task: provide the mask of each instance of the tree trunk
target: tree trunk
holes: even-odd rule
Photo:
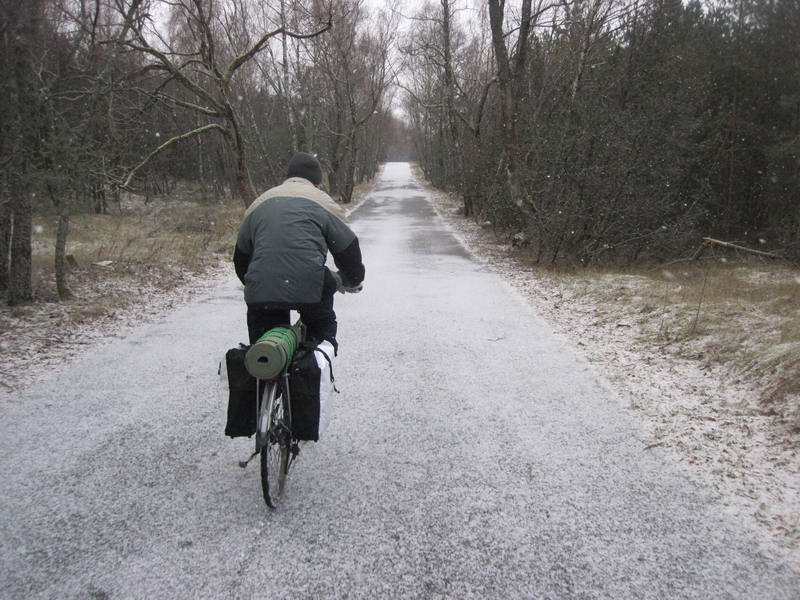
[[[532,0],[523,0],[522,21],[516,43],[516,59],[513,71],[506,43],[506,37],[503,30],[504,11],[504,3],[499,0],[489,0],[489,8],[491,35],[498,75],[498,86],[500,94],[500,113],[507,186],[511,201],[532,221],[536,215],[535,206],[525,191],[519,171],[521,163],[517,129],[518,115],[518,105],[517,90],[524,88],[523,82]]]
[[[57,293],[61,301],[71,299],[73,296],[68,287],[67,278],[66,262],[65,258],[66,254],[66,245],[69,232],[69,222],[70,216],[69,205],[66,200],[61,200],[59,207],[59,213],[56,238],[55,251],[55,270]]]
[[[31,246],[32,224],[32,201],[28,187],[34,160],[39,151],[41,118],[38,110],[40,97],[36,78],[37,68],[35,61],[36,52],[41,49],[40,31],[43,11],[41,0],[33,0],[21,4],[26,12],[22,16],[14,36],[14,76],[10,82],[15,94],[16,114],[20,143],[15,152],[17,156],[17,170],[11,179],[10,191],[12,200],[11,208],[13,223],[10,247],[10,267],[8,304],[12,306],[32,301],[32,251]]]
[[[0,199],[0,292],[5,292],[9,287],[9,266],[10,248],[12,224],[11,223],[11,214],[7,203]]]
[[[353,127],[348,139],[348,146],[347,151],[348,155],[346,160],[342,184],[340,188],[341,197],[340,200],[343,204],[349,204],[352,200],[355,184],[355,174],[358,150],[356,137],[357,131]]]
[[[55,252],[55,266],[56,284],[58,295],[60,300],[64,301],[74,297],[68,287],[65,254],[66,256],[66,244],[69,231],[69,219],[70,217],[68,209],[63,209],[59,215],[58,222]]]
[[[13,306],[33,301],[32,282],[32,251],[31,247],[32,225],[32,208],[30,195],[25,191],[16,196],[12,210],[13,226],[11,238],[11,258],[9,283],[8,304]]]
[[[285,32],[281,34],[282,38],[282,88],[288,120],[292,144],[292,153],[297,152],[299,148],[297,131],[289,88],[289,73],[287,36]],[[286,20],[285,0],[281,0],[280,7],[281,26],[286,30],[287,25]]]
[[[92,185],[92,189],[93,209],[96,214],[108,214],[108,209],[106,193],[103,185],[99,183]]]
[[[247,166],[245,146],[239,128],[238,122],[234,122],[234,133],[236,156],[236,166],[235,179],[237,192],[246,209],[250,205],[255,198],[254,186],[253,186]]]
[[[448,176],[454,184],[454,189],[462,194],[464,201],[464,214],[469,217],[471,210],[466,199],[463,162],[463,153],[458,125],[456,121],[454,95],[455,97],[454,83],[455,77],[452,66],[451,33],[451,5],[450,0],[441,0],[442,10],[442,42],[444,54],[444,102],[446,113],[449,158],[453,167],[449,171]],[[446,184],[451,182],[446,180]]]
[[[351,203],[354,189],[356,158],[356,152],[354,147],[350,152],[350,156],[347,162],[345,171],[343,184],[340,189],[341,195],[340,201],[344,204],[348,204]]]

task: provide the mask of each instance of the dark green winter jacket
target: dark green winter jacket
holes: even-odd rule
[[[234,254],[234,263],[237,274],[245,287],[244,296],[248,305],[297,306],[321,302],[324,287],[327,293],[332,293],[326,283],[332,279],[325,266],[328,250],[332,255],[335,263],[347,285],[356,286],[364,280],[364,269],[357,237],[345,223],[342,209],[327,195],[305,179],[296,177],[288,179],[281,185],[269,190],[256,199],[247,210],[239,232]]]

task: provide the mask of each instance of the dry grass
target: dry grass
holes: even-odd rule
[[[239,203],[168,202],[156,200],[146,207],[142,204],[134,207],[132,202],[126,203],[126,208],[107,215],[81,214],[72,216],[67,251],[77,263],[77,269],[71,269],[70,284],[80,302],[81,292],[90,292],[86,288],[102,287],[114,279],[158,278],[166,284],[171,274],[180,280],[185,274],[201,272],[222,255],[229,255],[232,251],[236,232],[244,211]],[[56,301],[55,292],[53,258],[55,239],[55,221],[50,218],[38,216],[35,220],[34,249],[34,286],[37,300]],[[111,262],[103,267],[96,263]]]
[[[800,272],[787,266],[756,262],[734,263],[720,261],[654,270],[609,270],[595,269],[557,273],[558,278],[577,297],[589,297],[596,301],[598,324],[629,328],[637,342],[650,346],[655,345],[682,358],[696,360],[705,365],[722,365],[731,378],[755,384],[761,391],[763,412],[781,416],[790,428],[800,430]]]
[[[11,389],[24,383],[30,366],[50,360],[58,362],[61,356],[84,346],[101,331],[107,331],[129,321],[144,318],[168,307],[179,296],[183,297],[196,287],[204,285],[205,275],[230,258],[243,211],[241,203],[194,202],[156,199],[147,206],[134,196],[109,215],[80,214],[73,216],[66,254],[73,259],[67,282],[75,297],[59,303],[56,291],[54,270],[55,218],[44,215],[34,216],[33,265],[34,304],[10,308],[0,300],[0,362],[9,367],[0,371],[1,387]],[[54,351],[53,342],[57,342],[61,349]]]

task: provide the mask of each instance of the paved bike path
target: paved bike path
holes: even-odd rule
[[[434,213],[424,191],[404,164],[389,164],[373,194],[353,217],[368,267],[364,294],[337,298],[342,352],[335,366],[340,393],[328,438],[304,452],[289,481],[285,508],[270,513],[261,500],[257,469],[240,470],[235,463],[249,453],[251,441],[224,439],[224,405],[216,395],[215,364],[224,349],[245,338],[244,311],[239,283],[232,277],[213,292],[122,339],[110,341],[70,364],[62,374],[23,393],[0,398],[0,598],[787,598],[799,598],[800,577],[776,559],[764,556],[744,526],[725,516],[717,499],[656,449],[647,451],[636,419],[529,307],[495,276],[469,257]]]

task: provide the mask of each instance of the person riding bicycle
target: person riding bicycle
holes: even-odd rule
[[[327,194],[318,188],[322,181],[322,171],[316,156],[300,152],[294,155],[288,165],[288,178],[284,183],[265,192],[250,205],[241,224],[233,258],[236,274],[244,285],[244,298],[247,305],[247,321],[250,343],[254,343],[267,331],[276,326],[289,324],[290,310],[297,310],[306,327],[307,337],[317,342],[328,340],[338,351],[336,317],[333,307],[333,297],[337,291],[354,293],[361,291],[365,274],[358,238],[344,221],[344,211]],[[325,265],[329,250],[340,273],[331,272]]]

